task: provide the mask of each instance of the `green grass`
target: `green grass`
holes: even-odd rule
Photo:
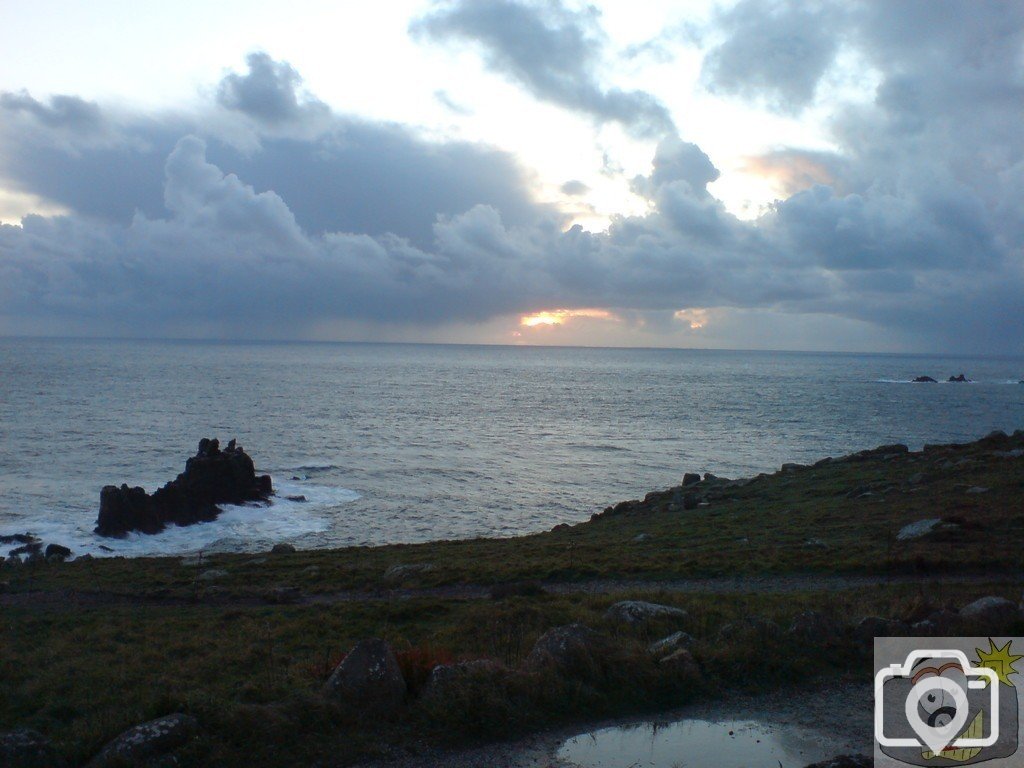
[[[862,616],[919,617],[926,608],[957,607],[988,593],[1019,600],[1024,531],[1024,460],[996,458],[984,444],[889,460],[841,463],[766,477],[692,511],[671,511],[658,494],[629,512],[605,514],[588,523],[528,537],[267,555],[213,555],[199,565],[183,565],[179,558],[107,559],[0,571],[6,602],[0,615],[0,731],[29,726],[46,734],[73,763],[83,762],[124,728],[172,711],[187,711],[200,718],[203,735],[180,755],[180,765],[344,764],[391,747],[506,736],[585,718],[663,708],[729,688],[765,689],[823,679],[870,680],[870,654],[848,636],[826,648],[789,638],[716,640],[720,627],[746,615],[766,617],[785,627],[801,610],[820,610],[848,626]],[[619,639],[622,658],[590,682],[523,675],[467,686],[442,703],[416,700],[393,722],[358,723],[317,693],[335,661],[361,638],[379,635],[424,657],[492,658],[515,669],[542,631],[577,620]],[[852,574],[917,573],[922,581],[832,592],[696,594],[630,588],[629,582],[740,574],[765,577],[795,573]],[[618,594],[543,594],[498,600],[440,597],[383,583],[384,571],[396,563],[432,563],[435,569],[410,579],[406,587],[501,584],[519,580],[575,582],[591,579],[622,580]],[[657,669],[642,648],[678,627],[696,636],[694,655],[703,668],[704,681],[678,680]],[[683,607],[690,616],[681,626],[666,622],[630,633],[605,622],[605,608],[625,595]],[[895,533],[917,519],[956,516],[969,523],[959,541],[896,542]],[[276,586],[296,586],[306,595],[369,590],[376,598],[323,604],[271,605],[261,596]],[[942,583],[942,576],[958,572],[986,573],[987,583]],[[212,566],[229,572],[214,584],[198,583],[195,576]],[[929,477],[915,492],[905,490],[907,477],[923,472]],[[875,496],[855,500],[848,492],[861,486],[876,489]],[[968,486],[988,486],[987,494],[966,494]],[[806,546],[807,539],[821,539],[828,547]],[[94,602],[74,602],[90,592]]]

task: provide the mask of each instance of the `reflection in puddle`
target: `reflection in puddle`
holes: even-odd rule
[[[566,741],[556,756],[569,765],[585,768],[780,768],[800,768],[829,756],[812,733],[791,728],[783,729],[752,721],[727,721],[717,722],[690,719],[663,725],[645,723],[633,726],[608,728],[574,737]]]

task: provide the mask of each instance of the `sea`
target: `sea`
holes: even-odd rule
[[[0,338],[0,535],[28,532],[94,556],[137,556],[219,551],[259,551],[281,541],[308,548],[513,536],[585,520],[608,505],[678,484],[686,471],[740,477],[888,443],[922,444],[976,439],[991,431],[1024,429],[1024,358],[1001,358],[743,351],[330,343],[268,343]],[[104,539],[93,534],[102,486],[122,483],[154,490],[180,473],[202,437],[237,440],[272,479],[278,494],[269,506],[228,507],[216,521],[123,539]],[[972,383],[911,384],[916,375],[943,379],[964,372]]]

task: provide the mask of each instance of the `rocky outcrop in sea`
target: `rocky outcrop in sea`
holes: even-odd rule
[[[267,501],[273,492],[270,475],[256,475],[252,458],[232,439],[222,451],[216,438],[200,440],[196,455],[187,460],[185,471],[151,495],[140,487],[130,488],[127,484],[106,486],[101,490],[100,509],[95,532],[102,536],[122,538],[132,531],[149,534],[159,533],[168,525],[184,526],[215,519],[221,512],[220,504],[239,504],[255,501]]]

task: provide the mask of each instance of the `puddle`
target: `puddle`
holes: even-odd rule
[[[633,726],[607,728],[570,738],[559,749],[557,756],[564,764],[581,768],[781,768],[800,768],[834,755],[827,752],[820,734],[791,727],[776,727],[754,721],[714,721],[689,719],[667,724],[644,723]]]

